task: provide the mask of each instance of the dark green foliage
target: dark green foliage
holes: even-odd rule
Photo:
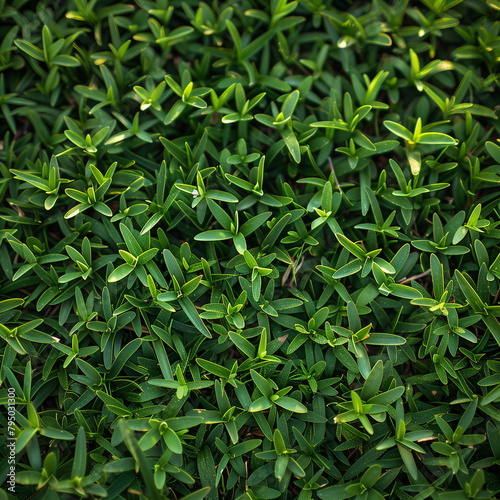
[[[0,439],[0,499],[67,500],[78,498],[217,499],[377,500],[382,498],[452,500],[499,498],[500,486],[500,126],[497,119],[500,70],[500,4],[499,0],[227,1],[137,0],[129,5],[105,0],[39,1],[0,1],[0,405],[0,426],[7,430],[10,387],[15,391],[16,487],[8,490],[8,433]]]

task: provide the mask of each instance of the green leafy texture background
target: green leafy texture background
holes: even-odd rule
[[[1,499],[147,498],[226,499],[477,499],[497,498],[500,490],[500,251],[500,147],[497,115],[500,67],[500,4],[498,0],[244,1],[213,2],[137,0],[130,4],[88,0],[26,2],[0,0],[0,248],[1,448],[7,450],[7,437],[16,437],[16,492],[7,485],[8,453],[0,460]],[[8,423],[8,388],[15,389],[15,426]]]

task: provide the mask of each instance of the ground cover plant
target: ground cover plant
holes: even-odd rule
[[[454,500],[498,498],[500,490],[500,156],[498,108],[500,69],[500,2],[496,0],[270,0],[213,1],[136,0],[127,4],[104,0],[38,1],[0,1],[0,427],[0,499],[275,499],[375,500],[384,498]]]

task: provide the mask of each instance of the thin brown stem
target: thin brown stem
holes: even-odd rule
[[[408,278],[405,277],[397,283],[403,284],[426,276],[431,273],[431,269],[429,269],[424,272],[420,274],[415,275]]]

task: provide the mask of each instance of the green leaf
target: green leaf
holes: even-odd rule
[[[98,385],[102,382],[102,378],[98,371],[92,365],[81,359],[77,359],[76,362],[77,365],[80,369],[86,376],[90,380],[92,384]]]
[[[248,357],[251,359],[254,359],[256,355],[256,350],[252,343],[242,336],[235,332],[230,331],[228,334],[230,339],[237,348],[241,351]]]
[[[139,446],[132,432],[124,420],[120,420],[118,424],[120,432],[127,447],[131,453],[136,463],[136,472],[140,471],[147,489],[148,489],[150,500],[161,500],[161,495],[155,486],[154,482],[153,475],[143,451]]]
[[[132,412],[125,407],[126,406],[111,396],[102,391],[97,390],[97,396],[104,402],[106,407],[113,413],[119,416],[125,417],[126,416],[131,416]]]
[[[118,375],[125,364],[129,359],[139,348],[143,339],[137,338],[128,343],[127,345],[120,350],[118,354],[114,360],[108,373],[107,379],[112,380]]]
[[[249,406],[248,411],[250,412],[254,412],[263,411],[268,409],[273,406],[272,402],[267,398],[263,396],[253,401]]]
[[[77,67],[81,65],[80,61],[76,58],[72,56],[63,54],[60,54],[53,58],[51,62],[54,64],[67,67]]]
[[[357,273],[363,268],[363,264],[361,260],[355,260],[348,263],[343,266],[338,270],[333,273],[332,277],[335,279],[340,279]]]
[[[19,48],[24,52],[35,59],[44,63],[45,59],[43,51],[31,43],[24,40],[17,39],[19,40],[14,40],[15,45]]]
[[[301,159],[300,148],[299,143],[295,134],[291,128],[286,127],[281,131],[281,135],[292,157],[296,163],[300,163]]]
[[[196,361],[200,366],[212,374],[222,378],[228,378],[230,375],[230,370],[224,367],[210,361],[201,358],[197,358]]]
[[[230,231],[232,222],[231,218],[229,216],[222,208],[209,198],[207,201],[208,206],[213,215],[217,221],[226,231]]]
[[[434,297],[439,298],[443,295],[445,288],[445,284],[444,280],[443,267],[439,261],[438,257],[433,253],[430,258],[431,272],[434,290]]]
[[[128,276],[134,269],[134,267],[128,264],[122,264],[111,273],[108,278],[108,282],[112,283],[115,282],[119,281]]]
[[[339,233],[334,235],[341,245],[357,258],[364,261],[366,254],[364,250],[358,245]]]
[[[303,404],[296,400],[292,398],[287,396],[279,397],[275,402],[275,404],[287,410],[291,411],[295,413],[307,413],[307,408]]]
[[[130,253],[137,257],[141,254],[143,250],[137,241],[135,237],[129,228],[124,224],[120,222],[120,231],[122,235],[124,241]]]
[[[285,118],[285,119],[292,116],[297,104],[299,100],[300,94],[298,90],[295,90],[288,95],[285,100],[282,107],[282,112]]]
[[[211,334],[206,327],[199,315],[196,309],[191,300],[187,297],[179,297],[178,300],[179,304],[189,319],[192,323],[204,336],[208,338],[212,338]]]
[[[82,478],[85,476],[87,459],[87,451],[84,428],[80,426],[77,436],[75,453],[71,475],[74,479],[75,477]]]
[[[387,406],[393,403],[399,399],[405,391],[405,389],[402,385],[398,387],[394,388],[370,398],[367,402],[369,404]]]
[[[225,240],[232,239],[234,235],[231,231],[221,230],[209,230],[198,234],[193,238],[197,241],[221,241]]]
[[[396,283],[392,283],[386,286],[391,292],[395,296],[401,298],[410,300],[422,298],[422,294],[417,290],[408,286]]]
[[[365,488],[370,489],[376,484],[380,477],[382,472],[382,467],[377,464],[369,467],[367,471],[361,476],[360,482]]]
[[[201,451],[198,452],[197,457],[197,465],[200,477],[201,484],[207,489],[208,494],[201,498],[207,498],[210,500],[218,500],[218,494],[215,482],[216,474],[215,465],[211,450],[209,446],[204,446]]]
[[[264,396],[269,399],[273,395],[273,391],[271,386],[267,380],[254,370],[250,370],[250,372],[252,379],[262,394]]]
[[[243,224],[241,225],[240,229],[240,233],[246,237],[253,233],[265,223],[269,218],[273,214],[270,212],[264,212],[260,214],[253,217]]]
[[[476,313],[483,314],[485,313],[485,306],[476,292],[465,278],[460,271],[456,270],[455,273],[455,277],[460,287],[468,302],[472,308]]]
[[[500,165],[500,145],[497,144],[490,141],[486,141],[485,146],[487,151],[494,160],[496,162]]]
[[[418,478],[418,470],[414,459],[411,451],[404,446],[399,443],[396,443],[401,457],[409,475],[410,475],[415,482]]]
[[[10,298],[12,299],[8,299],[0,301],[0,314],[20,306],[24,304],[24,300],[19,298]]]
[[[163,255],[169,274],[176,279],[181,286],[185,284],[185,280],[184,275],[179,265],[177,260],[174,256],[170,250],[167,249],[163,251]]]
[[[432,132],[425,133],[419,134],[418,143],[421,144],[445,145],[456,145],[457,141],[450,136],[442,133]]]
[[[413,135],[410,131],[400,124],[395,122],[387,120],[383,122],[384,126],[397,136],[402,138],[408,141],[412,141],[413,139]]]
[[[490,331],[495,339],[498,345],[500,345],[500,324],[498,320],[493,316],[490,315],[483,317],[483,321]]]
[[[383,364],[380,359],[373,367],[364,383],[360,396],[363,401],[367,401],[377,395],[380,388],[382,382],[383,372]]]

